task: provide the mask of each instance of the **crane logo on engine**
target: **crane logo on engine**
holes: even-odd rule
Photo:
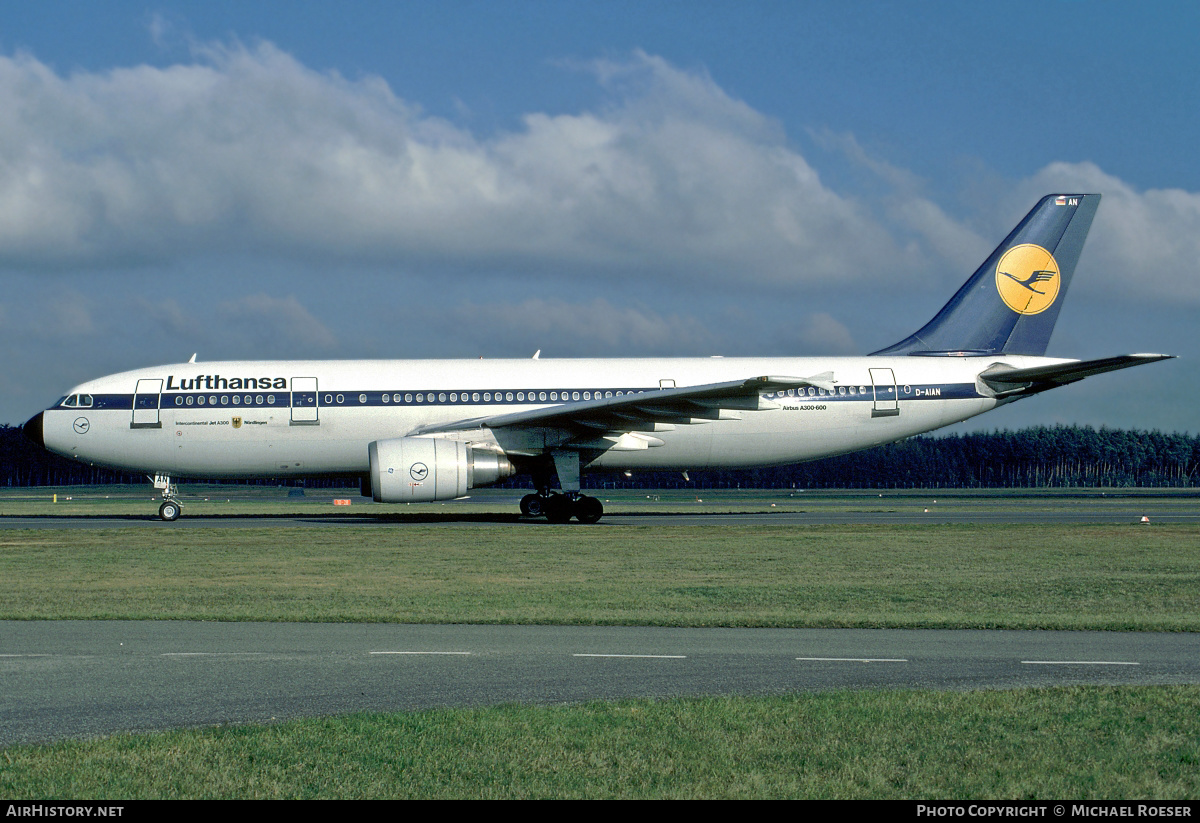
[[[419,482],[425,480],[429,472],[428,467],[423,463],[419,462],[414,464],[410,468],[410,476],[415,480]]]

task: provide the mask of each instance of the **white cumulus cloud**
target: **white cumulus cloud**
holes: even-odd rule
[[[529,112],[510,132],[480,135],[424,113],[377,76],[348,79],[335,72],[313,70],[269,43],[246,46],[236,42],[199,47],[190,62],[63,74],[25,53],[0,59],[0,271],[116,270],[138,264],[165,266],[214,254],[244,254],[337,265],[343,272],[358,264],[442,272],[532,271],[546,282],[617,279],[683,287],[786,287],[793,293],[829,286],[863,289],[919,280],[943,290],[968,273],[1012,226],[995,221],[1001,211],[1018,216],[1042,194],[1067,188],[1105,193],[1085,258],[1104,295],[1200,302],[1200,194],[1178,190],[1141,191],[1089,163],[1051,163],[991,202],[956,211],[911,172],[873,157],[850,135],[814,131],[814,137],[878,179],[880,186],[869,199],[830,187],[774,120],[729,95],[704,71],[686,71],[647,53],[584,65],[608,95],[595,110],[564,113]]]
[[[235,251],[348,260],[473,264],[502,262],[549,268],[565,264],[625,273],[658,269],[664,276],[714,278],[730,273],[759,282],[857,280],[900,252],[887,232],[853,201],[829,189],[770,119],[725,94],[711,79],[643,54],[590,67],[612,98],[601,111],[560,114],[530,113],[512,133],[478,136],[420,113],[375,76],[355,80],[312,70],[270,44],[203,48],[192,63],[61,75],[28,54],[0,59],[0,266],[42,269],[176,260],[198,252]]]

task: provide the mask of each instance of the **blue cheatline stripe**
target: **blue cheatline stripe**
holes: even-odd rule
[[[214,406],[228,409],[282,407],[311,408],[315,404],[324,408],[455,406],[485,406],[540,405],[613,398],[633,394],[653,394],[660,389],[538,389],[402,391],[303,391],[299,392],[211,391],[163,392],[159,408],[206,408]],[[887,386],[873,387],[868,384],[838,387],[846,393],[833,393],[813,388],[763,394],[766,399],[781,403],[798,402],[844,403],[876,401],[894,399]],[[900,384],[895,387],[898,400],[975,399],[981,397],[974,383],[949,384]],[[61,401],[54,408],[76,411],[134,409],[134,394],[103,394],[92,396],[93,406],[66,406]],[[152,395],[139,395],[137,408],[154,409]]]

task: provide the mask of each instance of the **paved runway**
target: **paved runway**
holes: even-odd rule
[[[626,496],[612,502],[597,528],[616,525],[665,526],[728,525],[819,526],[837,524],[866,525],[969,524],[1131,524],[1147,516],[1152,524],[1200,524],[1200,496],[1190,490],[1111,492],[1047,490],[990,491],[930,490],[820,492],[810,493],[768,489],[758,493],[700,491],[707,499],[693,502],[688,496]],[[523,518],[516,513],[522,490],[478,489],[466,500],[411,507],[378,506],[348,491],[312,490],[303,503],[310,511],[303,514],[270,514],[270,508],[283,502],[263,493],[265,513],[246,515],[222,514],[183,499],[185,515],[172,524],[157,519],[157,503],[147,502],[143,513],[72,515],[51,514],[35,516],[7,515],[0,507],[0,529],[225,528],[379,526],[389,527],[426,526],[433,524],[506,524],[525,528],[554,527],[541,518]],[[333,508],[333,498],[351,496],[352,508]]]
[[[780,525],[793,526],[847,524],[851,525],[1020,524],[1136,524],[1148,510],[1151,524],[1200,524],[1200,512],[1190,508],[1149,509],[1128,507],[1098,511],[942,510],[913,507],[902,511],[794,511],[727,513],[665,513],[647,512],[605,514],[599,525],[583,526],[572,521],[570,528],[601,528],[614,525],[663,526],[728,525]],[[482,514],[452,511],[446,514],[394,515],[280,515],[184,516],[172,523],[163,523],[156,515],[112,517],[96,516],[0,516],[0,529],[199,528],[233,528],[375,526],[385,527],[426,526],[433,524],[511,524],[515,527],[563,527],[550,524],[543,518],[530,518],[512,514]]]
[[[944,490],[869,491],[701,490],[694,496],[674,493],[614,496],[597,528],[614,525],[749,525],[816,526],[838,524],[910,525],[915,524],[1130,524],[1149,516],[1150,523],[1200,524],[1200,495],[1192,490]],[[379,506],[357,495],[357,490],[311,490],[299,504],[308,510],[302,514],[271,514],[286,503],[285,490],[198,487],[182,499],[185,515],[172,524],[157,519],[157,504],[123,486],[115,495],[127,504],[145,499],[144,510],[125,506],[120,513],[79,514],[7,515],[0,506],[0,529],[225,528],[374,526],[399,527],[438,524],[507,524],[528,528],[550,526],[543,518],[522,518],[516,513],[523,489],[475,489],[467,499],[411,507]],[[239,502],[257,501],[266,511],[249,515],[224,514],[207,504],[189,505],[192,501],[229,495]],[[350,498],[352,507],[332,507],[334,498]],[[96,504],[101,493],[90,491],[77,493]],[[605,492],[591,491],[603,499]]]
[[[766,694],[820,689],[900,687],[939,689],[1007,688],[1083,683],[1200,683],[1200,634],[1020,631],[745,629],[355,624],[296,624],[104,621],[0,621],[0,745],[199,725],[254,722],[364,710],[390,711],[517,702],[552,703],[639,696],[660,697],[711,694]]]

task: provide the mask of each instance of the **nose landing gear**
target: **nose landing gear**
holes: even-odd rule
[[[163,501],[159,508],[159,518],[166,522],[172,522],[178,519],[182,512],[182,505],[175,499],[178,490],[177,485],[172,483],[170,475],[156,474],[153,479],[154,489],[162,491]]]
[[[168,522],[173,522],[180,516],[182,509],[179,503],[173,500],[166,500],[159,506],[159,515],[162,520]]]

